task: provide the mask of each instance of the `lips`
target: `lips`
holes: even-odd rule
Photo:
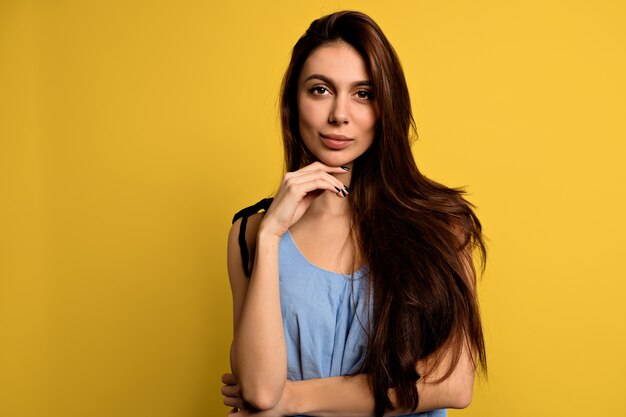
[[[343,135],[337,135],[331,134],[327,135],[323,134],[320,134],[321,139],[326,146],[332,149],[337,150],[343,149],[350,145],[353,139]]]

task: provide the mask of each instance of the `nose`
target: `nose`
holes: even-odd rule
[[[339,125],[348,123],[348,106],[347,99],[339,96],[337,96],[333,102],[333,105],[330,111],[329,118],[329,123],[333,125]]]

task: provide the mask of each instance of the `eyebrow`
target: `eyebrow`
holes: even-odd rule
[[[334,81],[328,77],[324,75],[320,74],[312,74],[305,79],[304,82],[306,82],[313,79],[317,79],[327,83],[333,86],[335,85]],[[354,86],[372,86],[373,84],[371,81],[367,80],[363,80],[361,81],[357,81],[352,83],[351,85]]]

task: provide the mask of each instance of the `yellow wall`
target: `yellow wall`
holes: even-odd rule
[[[313,18],[342,8],[359,8],[375,17],[399,52],[408,78],[420,135],[414,154],[425,173],[451,186],[467,185],[489,237],[490,260],[480,288],[490,363],[489,381],[479,383],[472,406],[450,415],[481,416],[625,415],[626,335],[625,223],[626,203],[626,8],[623,1],[559,1],[539,0],[251,2],[161,1],[45,1],[3,0],[0,5],[0,415],[4,417],[143,416],[222,416],[219,376],[228,369],[227,353],[231,335],[230,297],[225,268],[225,237],[234,211],[271,193],[280,175],[281,159],[276,112],[277,90],[292,45]]]

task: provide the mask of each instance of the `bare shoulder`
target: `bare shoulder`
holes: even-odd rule
[[[228,238],[227,257],[227,266],[233,302],[233,322],[234,328],[236,328],[242,309],[246,295],[249,283],[249,278],[246,274],[244,269],[242,251],[240,240],[240,234],[243,223],[245,226],[245,243],[249,257],[248,264],[251,271],[254,256],[256,247],[256,237],[263,215],[261,212],[247,217],[245,223],[243,221],[243,217],[236,220],[231,227]]]
[[[244,272],[242,252],[240,241],[240,237],[243,218],[238,218],[231,227],[228,238],[228,270],[232,281],[234,277],[240,276],[246,278]],[[264,213],[256,213],[248,217],[245,226],[245,242],[249,259],[249,270],[251,270],[254,260],[254,256],[256,249],[256,238]]]

